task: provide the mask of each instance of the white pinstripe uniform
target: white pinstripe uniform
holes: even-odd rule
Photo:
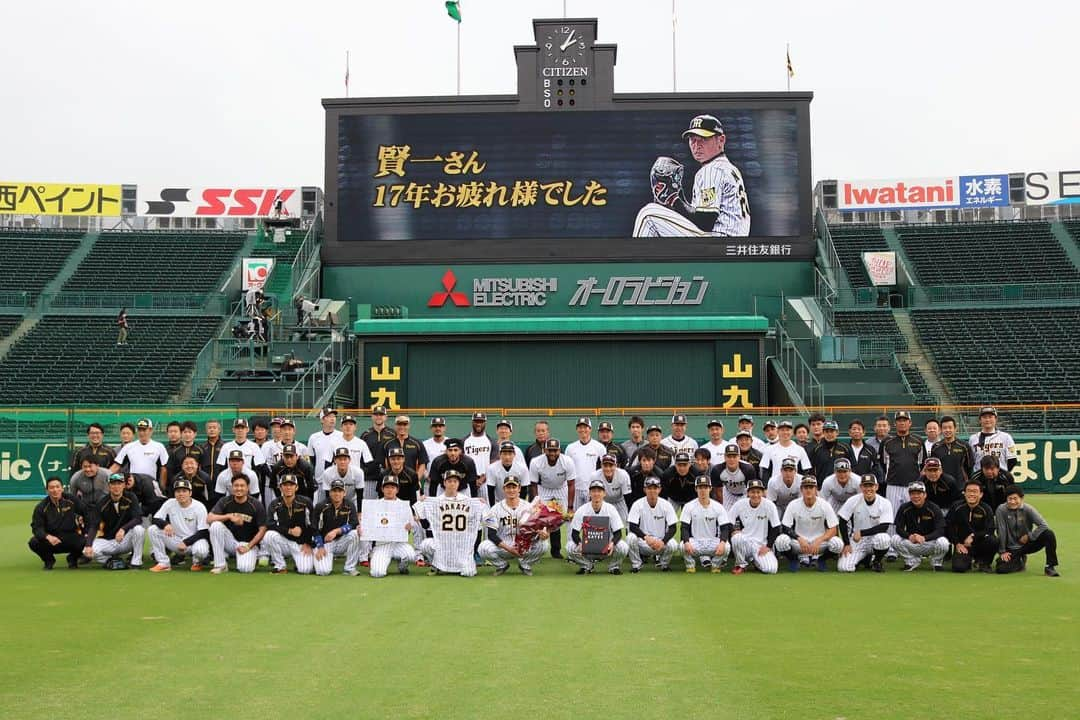
[[[673,504],[664,498],[657,497],[655,506],[649,505],[648,496],[635,501],[628,514],[627,524],[636,524],[645,534],[662,540],[669,527],[677,523],[677,517]],[[661,567],[667,567],[678,548],[677,542],[673,537],[664,544],[661,550],[657,551],[650,547],[643,538],[631,532],[627,539],[631,567],[640,569],[643,564],[643,556],[647,558],[655,558]]]
[[[837,527],[838,523],[837,515],[830,504],[818,496],[812,506],[807,506],[804,499],[800,498],[790,503],[784,512],[782,526],[794,529],[797,536],[810,541],[824,534],[828,529]],[[781,534],[773,545],[778,553],[787,553],[793,549],[800,550],[799,542],[786,534]],[[826,551],[839,555],[843,549],[843,540],[837,535],[833,535],[821,549],[822,554]],[[800,561],[816,560],[819,556],[799,553]]]
[[[206,507],[200,502],[192,500],[187,508],[182,508],[177,498],[169,498],[154,515],[155,519],[164,520],[167,525],[172,525],[173,535],[168,535],[155,525],[151,525],[148,531],[153,557],[159,565],[170,566],[169,552],[177,552],[179,546],[185,538],[191,537],[201,530],[208,530]],[[196,564],[204,564],[211,551],[208,540],[201,539],[185,549],[185,555],[190,555]]]
[[[780,528],[780,518],[774,503],[763,497],[757,507],[751,506],[750,498],[746,497],[737,501],[729,514],[738,532],[733,531],[732,544],[736,566],[745,568],[752,561],[762,573],[775,574],[778,570],[778,563],[775,553],[771,550],[762,556],[758,554],[761,548],[767,545],[768,536],[771,528]]]
[[[991,455],[997,458],[1002,472],[1008,473],[1008,461],[1015,458],[1015,442],[1010,434],[997,429],[994,433],[988,435],[984,438],[981,432],[973,433],[969,440],[969,444],[973,451],[974,461],[974,467],[979,469],[982,458],[986,455]]]
[[[684,435],[681,439],[675,439],[671,434],[662,439],[661,444],[669,448],[673,455],[679,452],[685,452],[693,457],[695,451],[699,446],[698,442],[692,437],[688,435]]]
[[[475,541],[486,505],[478,499],[467,497],[459,494],[452,497],[444,495],[423,500],[414,505],[414,514],[418,519],[427,521],[433,536],[422,540],[420,550],[428,564],[443,573],[455,573],[467,577],[475,576],[477,572],[474,554]]]
[[[529,483],[536,485],[537,497],[543,502],[556,501],[565,513],[568,509],[568,482],[573,481],[578,482],[575,464],[571,459],[561,453],[552,465],[545,454],[534,458],[529,467]]]
[[[209,526],[210,542],[215,561],[215,566],[225,566],[227,557],[231,555],[235,556],[237,572],[250,573],[254,572],[259,555],[257,551],[246,552],[242,554],[236,551],[242,545],[246,547],[248,543],[238,541],[223,522],[215,521]]]
[[[271,565],[278,570],[286,568],[285,553],[289,554],[292,558],[297,572],[301,574],[310,574],[314,572],[315,566],[314,552],[306,554],[303,552],[301,544],[292,539],[292,537],[281,533],[276,530],[268,530],[265,535],[263,543],[268,547]],[[311,507],[304,512],[304,523],[309,529],[312,525]]]
[[[131,552],[131,565],[135,567],[141,566],[143,555],[143,550],[145,534],[145,528],[141,525],[137,525],[124,533],[124,537],[120,542],[112,538],[95,538],[92,543],[93,559],[103,565],[114,557],[121,556]]]
[[[345,557],[345,562],[342,570],[347,573],[355,568],[358,561],[359,549],[359,537],[355,529],[343,535],[339,536],[332,541],[324,544],[325,554],[321,559],[316,557],[314,561],[315,573],[320,576],[329,576],[333,571],[333,562],[335,556]]]
[[[690,536],[682,539],[683,545],[689,543],[692,549],[689,553],[682,547],[686,568],[696,568],[697,558],[701,558],[704,564],[714,564],[721,566],[726,563],[730,550],[730,543],[726,543],[723,553],[719,557],[716,553],[721,543],[719,530],[724,525],[732,523],[722,503],[706,498],[704,503],[698,498],[683,506],[679,523],[690,525]]]
[[[402,566],[406,567],[410,563],[415,562],[418,556],[416,549],[408,542],[377,542],[371,550],[370,555],[370,576],[374,578],[386,577],[391,560],[399,560],[399,573]],[[418,524],[414,519],[412,522],[414,531],[419,532]],[[407,501],[396,498],[391,502],[400,502],[404,503]]]
[[[529,518],[537,506],[539,500],[530,503],[520,499],[516,508],[511,508],[505,499],[498,502],[485,513],[484,522],[486,528],[497,532],[500,543],[514,545],[519,525]],[[503,549],[486,537],[479,547],[478,552],[485,561],[490,561],[498,568],[505,568],[511,560],[517,560],[520,568],[529,569],[549,551],[549,541],[536,539],[520,558]]]
[[[850,498],[836,515],[848,523],[849,532],[861,531],[882,524],[891,525],[894,520],[893,509],[888,499],[880,495],[876,495],[873,504],[867,504],[863,496],[859,494]],[[891,546],[891,537],[887,531],[870,536],[861,537],[858,541],[851,540],[852,553],[846,555],[842,555],[838,561],[837,569],[842,572],[854,572],[860,562],[875,551],[888,551]]]
[[[590,501],[577,508],[570,525],[570,532],[566,545],[568,559],[589,571],[593,568],[595,561],[584,556],[582,552],[582,545],[573,541],[572,531],[577,530],[580,534],[585,518],[603,516],[608,518],[613,542],[616,535],[625,527],[616,509],[604,501],[599,511],[594,511]],[[614,543],[608,564],[609,572],[619,567],[622,561],[628,555],[629,547],[625,539],[621,539]]]
[[[655,202],[647,203],[636,216],[633,237],[675,237],[698,236],[745,237],[749,235],[751,221],[749,204],[743,179],[739,170],[731,162],[725,154],[722,153],[703,164],[695,174],[692,197],[687,209],[692,212],[705,212],[716,213],[717,217],[711,230],[703,231],[687,217],[673,209]]]

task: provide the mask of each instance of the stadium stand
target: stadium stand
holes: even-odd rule
[[[927,405],[935,403],[935,399],[932,395],[929,388],[918,367],[914,363],[900,361],[900,370],[912,392],[915,404],[920,405]]]
[[[1076,245],[1080,246],[1080,220],[1068,220],[1063,222],[1064,227]]]
[[[0,397],[17,404],[164,402],[181,390],[198,353],[218,329],[220,317],[133,317],[129,346],[116,346],[115,317],[47,315],[40,320],[29,333],[17,341],[0,364]]]
[[[1048,222],[1006,222],[932,225],[900,225],[895,228],[920,283],[930,285],[1001,283],[1071,282],[1080,279],[1080,275],[1052,232]]]
[[[63,266],[69,256],[79,244],[83,234],[79,232],[49,231],[22,231],[2,230],[0,234],[0,245],[3,249],[4,261],[0,266],[0,288],[4,291],[20,291],[28,293],[28,305],[32,303]]]
[[[135,232],[106,232],[101,234],[93,248],[64,286],[64,290],[78,291],[86,289],[86,277],[93,277],[96,290],[104,287],[121,288],[128,292],[175,292],[197,293],[212,292],[218,288],[223,275],[233,268],[236,255],[246,239],[246,234],[237,232],[173,232],[139,231]]]
[[[0,318],[0,339],[1,339],[11,334],[14,329],[22,322],[23,318],[21,316],[3,315]]]
[[[888,251],[888,245],[878,226],[868,225],[856,226],[830,226],[829,230],[840,261],[853,288],[870,287],[871,283],[861,259],[861,253],[869,251]]]
[[[835,312],[834,323],[838,335],[858,336],[862,338],[874,340],[878,347],[884,348],[891,343],[894,352],[904,352],[908,350],[907,343],[898,326],[891,311],[887,310],[869,310],[861,311]]]

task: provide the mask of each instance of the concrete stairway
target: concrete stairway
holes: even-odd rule
[[[953,403],[951,395],[936,373],[931,362],[914,329],[908,311],[894,309],[892,313],[897,325],[907,342],[908,352],[897,355],[901,361],[914,364],[922,375],[932,395],[943,405],[949,405]]]

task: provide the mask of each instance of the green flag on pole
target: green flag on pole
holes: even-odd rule
[[[447,0],[445,3],[446,10],[449,16],[454,20],[459,23],[462,21],[461,13],[458,1],[452,0]]]

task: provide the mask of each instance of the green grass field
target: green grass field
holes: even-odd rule
[[[571,565],[545,560],[531,579],[512,573],[496,579],[486,567],[477,578],[410,576],[383,579],[232,573],[218,577],[178,570],[166,575],[93,569],[41,571],[39,561],[27,548],[31,502],[0,502],[0,612],[5,630],[0,647],[0,718],[292,718],[464,718],[518,716],[554,718],[862,718],[1064,718],[1080,714],[1080,684],[1075,677],[1080,611],[1080,497],[1030,496],[1060,537],[1062,578],[1044,578],[1040,554],[1023,574],[1008,576],[902,573],[892,564],[884,575],[802,572],[771,577],[645,572],[638,575],[576,577]]]

